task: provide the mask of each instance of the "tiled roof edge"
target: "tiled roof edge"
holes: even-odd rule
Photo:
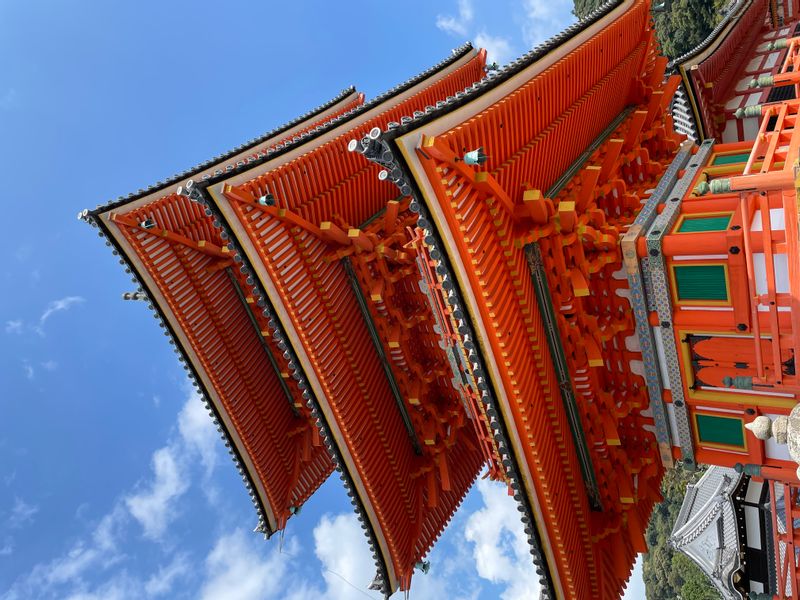
[[[220,179],[262,163],[294,148],[299,144],[307,142],[400,94],[442,70],[461,58],[473,49],[472,44],[468,42],[452,51],[451,55],[424,71],[379,95],[369,101],[283,143],[258,153],[257,157],[248,159],[243,165],[229,165],[223,175],[206,178],[202,183],[206,185],[213,183]],[[148,188],[91,209],[84,213],[94,216],[136,200],[146,195],[175,184],[225,159],[226,156],[232,156],[247,148],[248,143],[220,157],[216,157],[194,168],[179,174],[166,181],[158,183]],[[339,101],[348,94],[356,90],[352,87],[344,91],[335,99],[323,106],[257,139],[264,140],[307,119]]]
[[[725,16],[704,40],[693,49],[674,59],[669,62],[667,68],[667,73],[673,73],[678,66],[704,51],[713,43],[721,32],[730,22],[734,16],[740,16],[743,11],[743,7],[750,4],[753,0],[733,0],[729,5],[729,10]]]
[[[451,55],[426,70],[359,106],[338,116],[311,130],[303,133],[289,141],[275,146],[259,154],[256,158],[249,160],[243,165],[232,166],[226,173],[208,178],[196,183],[203,187],[207,187],[231,176],[273,159],[293,149],[299,144],[308,142],[374,108],[384,102],[404,92],[446,68],[473,50],[472,44],[468,42],[452,50]]]
[[[224,421],[220,408],[216,406],[197,369],[173,328],[163,309],[158,302],[134,263],[127,255],[101,219],[88,217],[87,222],[97,229],[98,236],[104,239],[106,245],[111,247],[112,251],[131,278],[131,282],[137,287],[137,292],[144,294],[147,300],[147,306],[158,323],[186,373],[189,381],[200,397],[228,451],[249,495],[254,507],[258,521],[255,531],[262,533],[269,538],[276,532],[269,527],[266,508],[267,499],[261,497],[254,479],[255,475],[250,473]]]
[[[490,71],[484,78],[452,96],[413,116],[404,117],[400,123],[392,123],[383,135],[386,140],[402,135],[455,109],[460,107],[505,82],[542,58],[555,49],[597,22],[621,4],[624,0],[610,0],[594,10],[583,19],[577,21],[560,32],[496,71]]]
[[[94,215],[136,200],[159,190],[164,189],[215,165],[235,156],[244,151],[257,146],[265,141],[290,129],[307,120],[314,118],[343,100],[349,95],[356,92],[355,86],[349,86],[325,103],[307,112],[228,151],[218,155],[182,172],[178,173],[163,181],[159,181],[148,187],[110,201],[88,212]]]

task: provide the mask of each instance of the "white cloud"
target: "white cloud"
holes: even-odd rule
[[[84,577],[88,572],[93,575],[110,567],[120,561],[122,557],[118,550],[116,541],[120,528],[125,522],[127,515],[120,505],[115,505],[113,509],[101,519],[88,539],[78,541],[64,554],[50,561],[37,564],[29,573],[18,578],[7,591],[0,596],[1,600],[23,600],[29,598],[63,598],[84,591],[86,586]],[[71,588],[70,592],[57,593],[55,589],[65,585]]]
[[[23,360],[23,364],[22,365],[25,376],[28,380],[33,380],[35,375],[35,371],[32,365],[27,360]]]
[[[39,510],[38,506],[33,505],[26,503],[21,497],[16,497],[8,519],[8,526],[11,528],[20,528],[33,521],[33,517]]]
[[[6,321],[5,326],[5,332],[11,334],[18,334],[22,333],[23,323],[22,319],[15,319]]]
[[[449,15],[438,15],[435,26],[446,33],[463,37],[469,34],[474,18],[474,11],[470,0],[459,0],[458,6],[459,10],[457,17]],[[482,30],[474,36],[475,47],[487,49],[488,63],[495,62],[502,65],[506,63],[511,59],[514,52],[510,39],[505,36],[494,36]],[[524,30],[533,26],[540,11],[536,12],[531,16],[530,11],[536,6],[536,0],[525,0],[525,21],[523,25]],[[533,8],[529,8],[529,4],[533,4]]]
[[[187,385],[188,398],[178,417],[178,428],[182,439],[189,451],[198,454],[206,470],[206,476],[210,475],[216,464],[216,449],[220,439],[217,431],[205,407],[199,394]]]
[[[348,600],[362,598],[366,595],[370,597],[381,598],[381,594],[367,590],[375,575],[375,566],[364,533],[354,514],[341,514],[333,518],[328,515],[323,516],[314,530],[315,553],[323,565],[323,577],[327,586],[324,598]]]
[[[475,567],[471,544],[467,542],[464,536],[465,524],[469,516],[466,506],[462,505],[442,537],[426,558],[430,563],[430,571],[426,574],[415,572],[412,582],[412,598],[446,598],[454,600],[475,600],[481,597],[483,586]],[[489,592],[484,598],[492,596],[493,592]]]
[[[485,48],[487,51],[487,63],[497,62],[500,66],[506,63],[512,58],[512,50],[511,45],[508,39],[500,36],[491,36],[482,30],[475,38],[475,45],[479,48]]]
[[[92,536],[92,542],[95,547],[111,556],[117,547],[117,538],[119,535],[119,529],[128,517],[118,503],[112,511],[103,517],[98,524],[95,529]]]
[[[0,545],[0,557],[9,556],[13,553],[14,549],[14,542],[12,537],[8,536],[4,539],[2,547]]]
[[[524,21],[522,27],[524,40],[528,48],[532,48],[554,35],[568,26],[575,18],[569,10],[564,10],[563,5],[559,3],[546,0],[523,0]]]
[[[23,262],[32,256],[34,247],[31,243],[26,243],[19,246],[14,250],[13,254],[16,260]]]
[[[167,446],[155,451],[152,457],[153,468],[155,476],[148,489],[141,492],[127,497],[125,503],[132,516],[140,523],[143,528],[145,537],[156,540],[163,536],[169,523],[177,516],[176,500],[187,491],[189,483],[187,476],[182,466],[179,462],[178,449],[172,446]]]
[[[257,538],[239,529],[230,534],[220,536],[206,560],[206,579],[203,583],[201,597],[205,600],[223,598],[230,600],[359,600],[365,597],[379,599],[383,596],[367,588],[375,576],[374,565],[364,534],[354,514],[323,515],[313,531],[316,555],[322,564],[321,574],[325,584],[321,590],[307,573],[302,573],[302,566],[308,563],[295,537],[287,538],[282,549],[276,540],[266,546]]]
[[[458,16],[456,17],[449,15],[438,15],[436,21],[436,27],[447,33],[463,37],[467,35],[469,24],[473,21],[474,15],[471,0],[458,0]]]
[[[47,360],[47,361],[40,363],[41,367],[48,371],[53,371],[57,369],[58,368],[58,364],[56,361],[52,360]]]
[[[38,324],[35,329],[40,335],[44,335],[44,328],[45,324],[55,313],[67,310],[74,305],[85,302],[85,298],[78,296],[69,296],[57,300],[51,301],[40,317]]]
[[[25,600],[29,598],[68,598],[72,600],[103,600],[168,596],[177,583],[191,571],[188,554],[179,553],[169,562],[161,563],[155,572],[138,577],[129,574],[126,569],[130,557],[121,549],[129,547],[131,515],[142,528],[145,538],[160,542],[168,526],[177,515],[177,501],[190,486],[190,461],[196,453],[209,471],[216,464],[205,428],[198,415],[196,395],[192,390],[178,418],[177,432],[167,444],[152,454],[153,476],[132,493],[121,496],[110,512],[100,519],[89,535],[76,541],[62,554],[51,560],[37,564],[27,573],[20,575],[10,588],[0,595],[0,600]],[[36,509],[18,498],[10,514],[20,523],[32,517]],[[7,539],[0,548],[0,556],[13,551],[13,540]]]
[[[4,109],[6,110],[17,107],[19,104],[18,91],[14,88],[9,88],[0,98],[0,109]]]
[[[183,386],[188,397],[178,416],[177,425],[179,436],[167,445],[154,452],[152,458],[154,478],[144,490],[127,497],[124,501],[130,512],[143,528],[145,537],[156,540],[162,537],[170,523],[178,516],[177,501],[188,489],[190,484],[190,466],[197,455],[205,468],[203,489],[210,501],[214,500],[216,493],[210,485],[210,477],[216,465],[218,435],[197,391],[187,383]]]
[[[285,592],[283,579],[286,575],[289,556],[281,555],[274,549],[265,559],[260,556],[257,544],[264,544],[255,536],[238,529],[231,533],[220,537],[206,559],[206,579],[203,585],[200,597],[204,600],[260,600],[270,598],[277,598],[279,593]]]
[[[93,590],[85,590],[77,591],[68,596],[65,600],[128,600],[134,598],[140,598],[143,596],[141,586],[141,582],[124,571],[121,571],[109,580],[100,584]]]
[[[494,483],[480,478],[476,484],[485,505],[468,517],[465,533],[466,540],[473,543],[473,555],[478,575],[494,583],[506,586],[500,597],[504,600],[520,600],[538,597],[540,585],[530,556],[529,547],[514,500],[508,496],[505,486]]]
[[[147,581],[145,585],[145,590],[148,596],[161,596],[166,594],[171,591],[177,581],[186,575],[190,572],[190,564],[188,558],[185,554],[179,554],[167,565],[160,567],[157,573],[153,574]]]
[[[415,573],[410,590],[412,598],[451,598],[455,600],[473,600],[481,596],[483,590],[482,581],[487,581],[498,589],[498,597],[504,600],[520,600],[538,597],[539,585],[515,501],[508,494],[504,485],[479,479],[476,488],[482,503],[472,514],[466,513],[464,506],[454,517],[453,522],[429,556],[431,567],[429,574]],[[358,600],[365,596],[379,598],[380,594],[366,590],[374,575],[374,566],[365,536],[354,514],[341,514],[336,516],[324,515],[314,529],[315,552],[321,563],[325,589],[321,590],[307,585],[291,594],[290,600],[333,599]],[[495,591],[490,587],[486,592],[494,597]]]

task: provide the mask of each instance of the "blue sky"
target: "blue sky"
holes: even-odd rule
[[[252,138],[326,101],[351,83],[371,97],[441,60],[455,46],[470,39],[490,50],[490,58],[504,63],[569,24],[571,4],[526,0],[491,2],[316,3],[80,2],[17,2],[0,0],[0,161],[6,171],[6,254],[0,272],[0,600],[39,598],[191,598],[258,599],[363,598],[373,573],[367,547],[338,479],[331,478],[290,524],[282,543],[277,537],[267,542],[252,532],[256,515],[239,477],[199,400],[193,395],[165,337],[143,303],[122,302],[119,295],[134,288],[95,231],[75,219],[76,212],[158,181]],[[501,487],[483,482],[473,489],[430,557],[432,572],[415,577],[411,598],[532,598],[537,586],[514,503]]]

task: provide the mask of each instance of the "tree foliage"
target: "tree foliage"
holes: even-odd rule
[[[707,37],[723,16],[722,10],[730,0],[653,0],[653,5],[664,7],[659,10],[652,10],[657,35],[663,54],[670,58],[675,58],[694,48]],[[584,18],[605,1],[601,0],[574,0],[573,13],[580,18]]]
[[[666,472],[662,485],[664,500],[655,507],[646,532],[646,536],[649,552],[645,556],[643,564],[643,576],[648,600],[719,600],[719,595],[713,586],[691,560],[684,555],[673,551],[668,541],[686,491],[686,484],[698,480],[701,473],[692,473],[679,467]]]

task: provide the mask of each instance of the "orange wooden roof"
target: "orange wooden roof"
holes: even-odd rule
[[[364,483],[358,475],[358,493],[351,474],[357,469],[344,463],[330,431],[340,425],[317,410],[318,403],[285,332],[246,257],[234,251],[228,235],[200,205],[173,191],[187,187],[187,173],[81,216],[99,227],[126,259],[176,339],[200,385],[210,399],[250,482],[266,533],[279,529],[328,474],[333,466],[329,454],[345,469],[342,475],[359,508]],[[439,395],[439,410],[419,421],[422,444],[441,438],[441,447],[455,445],[459,461],[420,462],[416,454],[386,453],[379,469],[395,461],[394,476],[402,472],[400,483],[416,491],[400,495],[406,533],[394,548],[403,568],[387,570],[374,533],[371,537],[384,590],[395,589],[401,576],[406,587],[416,558],[425,554],[484,463],[485,451],[475,439],[477,425],[464,417],[459,398],[438,364],[432,373],[423,373],[428,395]],[[266,137],[266,147],[259,151],[253,144],[216,164],[205,164],[193,170],[195,180],[205,181],[261,164],[266,159],[302,147],[324,161],[331,144],[318,144],[330,130],[352,131],[351,121],[369,129],[375,114],[386,113],[380,124],[409,110],[421,109],[481,78],[485,57],[466,46],[430,70],[363,106],[363,97],[348,94],[307,118]],[[390,310],[406,310],[408,306],[421,307],[419,272],[406,283],[397,279],[399,306],[383,305]],[[371,215],[385,202],[390,185],[381,185],[383,202],[374,197],[358,207]],[[335,190],[354,178],[340,171],[323,181]],[[442,476],[445,490],[428,493],[429,507],[422,503],[421,489],[429,487]],[[366,433],[393,426],[399,410],[396,405],[387,422],[374,422]],[[386,390],[387,382],[365,373],[377,396]],[[431,326],[418,323],[413,334],[431,338]],[[362,509],[359,514],[369,530],[379,521]],[[370,268],[354,259],[353,265],[362,280]],[[388,484],[380,492],[390,507],[393,492]],[[367,483],[373,492],[382,486],[378,475]],[[360,337],[357,346],[361,351],[370,347],[370,340]],[[362,459],[378,464],[364,444]],[[413,350],[426,357],[430,352],[419,346]],[[350,402],[350,413],[365,412]],[[401,236],[412,235],[400,227]]]
[[[292,380],[281,349],[273,341],[265,319],[260,307],[246,307],[243,290],[248,289],[245,276],[226,253],[226,245],[202,209],[166,188],[186,181],[188,174],[206,178],[256,154],[263,154],[267,146],[291,139],[363,104],[363,96],[350,87],[322,106],[242,146],[146,190],[78,215],[99,228],[134,273],[134,279],[147,293],[199,389],[205,397],[248,488],[259,515],[259,527],[268,535],[280,528],[328,476],[334,467],[322,444],[296,382]],[[148,221],[148,229],[139,225]]]
[[[400,168],[418,191],[419,226],[429,229],[432,244],[450,262],[441,269],[460,297],[455,304],[471,323],[470,337],[483,341],[481,375],[492,381],[493,411],[506,425],[509,475],[531,523],[535,522],[542,543],[553,595],[565,598],[617,598],[631,570],[635,553],[645,549],[643,534],[662,474],[657,443],[649,431],[653,420],[641,413],[648,406],[644,380],[631,371],[630,362],[641,358],[625,344],[636,326],[623,295],[628,283],[614,275],[621,270],[619,239],[678,148],[666,110],[676,79],[661,87],[666,61],[656,56],[647,2],[629,1],[606,7],[594,21],[580,25],[559,44],[541,50],[472,94],[381,135],[391,151],[386,169]],[[554,326],[563,351],[579,416],[571,418],[555,366],[557,352],[546,343]],[[544,275],[548,297],[556,311],[549,325],[531,278]],[[489,157],[478,169],[464,164],[462,152],[480,147]],[[542,259],[532,258],[525,246],[535,242]],[[592,477],[596,478],[596,508],[590,506]],[[586,441],[573,440],[569,430],[579,431]],[[593,473],[586,473],[586,452]]]
[[[201,207],[184,196],[171,195],[121,215],[114,213],[111,218],[123,236],[127,247],[155,284],[162,309],[171,312],[183,338],[188,342],[187,351],[209,389],[224,423],[266,509],[264,527],[268,533],[284,527],[287,520],[331,473],[333,465],[321,442],[296,382],[290,377],[286,359],[268,332],[267,320],[251,297],[245,296],[248,285],[238,266],[222,248],[225,244],[208,220]],[[147,230],[138,224],[149,220],[156,226]]]
[[[350,139],[417,111],[465,88],[483,75],[485,56],[483,51],[399,103],[351,128],[342,127],[331,139],[298,157],[237,186],[225,186],[223,195],[212,194],[218,211],[262,281],[293,343],[341,455],[342,466],[353,480],[353,490],[375,534],[371,542],[382,562],[384,590],[407,589],[415,564],[425,555],[450,518],[486,460],[474,425],[467,419],[436,335],[428,301],[419,288],[420,272],[411,243],[415,234],[408,227],[407,203],[397,203],[389,217],[378,217],[373,226],[366,224],[398,196],[393,184],[377,179],[378,168],[346,150]],[[272,193],[276,206],[262,206],[257,201]],[[375,292],[373,285],[388,280],[383,293]],[[351,277],[339,260],[350,260]],[[358,294],[365,296],[365,306],[359,306]]]

